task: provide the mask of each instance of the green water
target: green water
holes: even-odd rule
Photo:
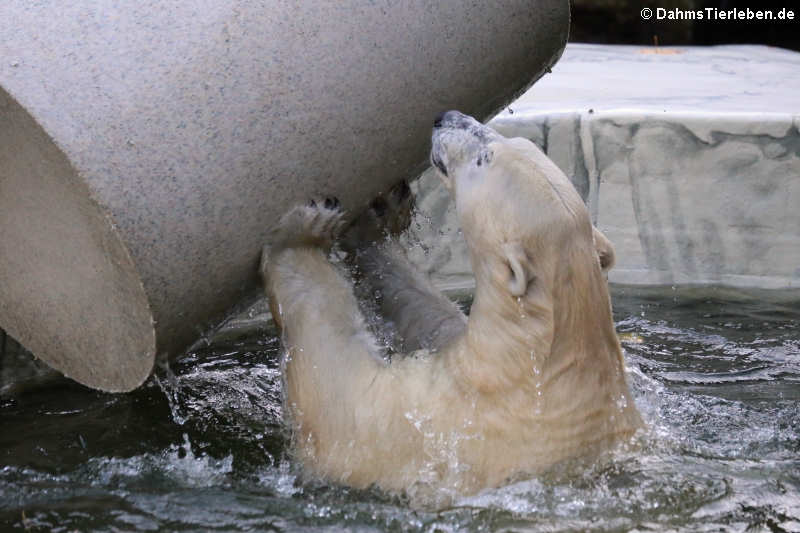
[[[650,427],[634,445],[580,471],[558,472],[487,491],[440,510],[412,509],[401,500],[373,492],[299,481],[295,466],[288,459],[281,415],[278,341],[270,330],[243,340],[214,343],[194,353],[132,394],[107,395],[61,381],[0,399],[0,530],[59,531],[342,531],[564,531],[579,530],[800,531],[800,307],[754,294],[708,291],[614,289],[616,325],[624,341],[634,396]]]

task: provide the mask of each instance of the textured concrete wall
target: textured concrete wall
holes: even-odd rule
[[[150,373],[156,354],[176,354],[255,288],[258,253],[276,219],[292,204],[313,195],[336,195],[354,212],[401,178],[413,177],[426,166],[430,123],[436,112],[455,107],[485,119],[526,88],[557,60],[567,39],[569,13],[566,0],[500,0],[496,2],[284,2],[190,0],[186,2],[78,2],[5,0],[0,7],[0,325],[39,357],[81,383],[105,390],[128,390],[140,384]]]

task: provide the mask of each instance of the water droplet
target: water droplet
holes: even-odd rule
[[[166,380],[162,380],[157,374],[154,374],[154,380],[166,397],[173,421],[178,425],[182,425],[186,422],[187,417],[181,413],[180,400],[180,385],[177,378],[169,366],[168,360],[164,356],[162,367],[165,372]]]
[[[628,404],[626,395],[622,395],[617,399],[616,403],[617,407],[620,411],[624,410],[627,406]]]

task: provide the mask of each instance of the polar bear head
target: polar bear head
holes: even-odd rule
[[[558,284],[555,278],[596,278],[613,264],[613,250],[607,239],[592,227],[588,211],[571,182],[535,144],[524,138],[506,138],[472,118],[455,111],[448,111],[435,119],[432,141],[431,161],[455,197],[459,221],[472,254],[476,280],[496,284],[504,282],[509,293],[515,297],[524,296],[535,280],[551,279],[550,288]],[[583,283],[594,284],[599,281],[586,279]]]

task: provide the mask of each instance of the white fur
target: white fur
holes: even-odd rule
[[[263,272],[274,315],[283,329],[286,351],[286,399],[297,455],[307,471],[328,480],[358,487],[376,485],[389,491],[445,495],[465,494],[502,483],[513,475],[539,472],[563,460],[596,451],[632,433],[641,423],[626,385],[620,347],[614,330],[604,270],[613,262],[613,248],[604,236],[592,228],[586,208],[567,178],[530,141],[506,138],[460,114],[434,132],[433,154],[455,194],[459,217],[470,250],[477,284],[473,306],[468,319],[409,265],[402,252],[390,243],[375,245],[359,253],[359,264],[366,281],[382,293],[382,313],[395,324],[410,355],[384,362],[367,329],[349,281],[327,260],[325,249],[340,214],[321,208],[297,208],[285,218],[280,244],[265,253]]]

